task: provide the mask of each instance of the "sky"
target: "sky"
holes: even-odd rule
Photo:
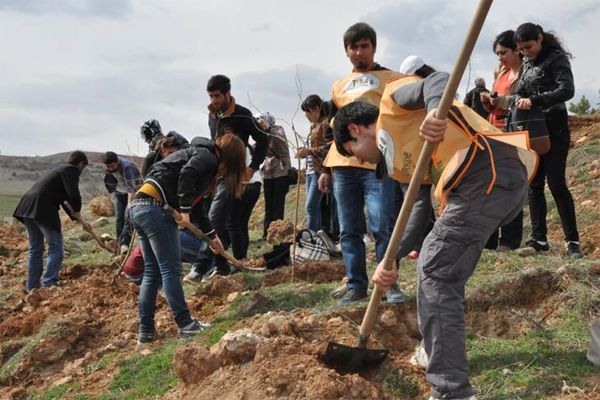
[[[148,148],[140,139],[139,128],[144,121],[153,118],[159,120],[165,132],[175,130],[187,137],[208,136],[206,82],[213,74],[225,74],[232,79],[232,93],[238,103],[256,111],[270,111],[292,140],[292,124],[300,135],[306,137],[309,124],[298,107],[299,99],[315,93],[329,99],[332,82],[348,74],[352,70],[342,45],[342,36],[347,27],[360,21],[369,23],[378,33],[376,61],[391,69],[397,69],[404,57],[416,53],[437,69],[449,71],[453,66],[478,2],[474,0],[381,0],[374,2],[351,0],[306,0],[293,2],[285,0],[0,0],[0,155],[45,155],[77,149],[105,152],[109,150],[130,155],[144,155]],[[600,57],[594,37],[600,37],[600,2],[593,0],[550,1],[495,0],[459,88],[461,99],[476,77],[484,77],[490,87],[497,60],[492,51],[492,43],[496,34],[525,22],[534,22],[558,34],[575,58],[571,60],[576,86],[575,102],[585,94],[594,107],[600,101],[598,71]]]

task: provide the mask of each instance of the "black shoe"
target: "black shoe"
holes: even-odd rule
[[[339,306],[343,306],[351,304],[351,303],[359,301],[367,297],[367,295],[366,291],[360,291],[356,289],[349,289],[346,293],[337,303]]]
[[[569,257],[573,258],[574,259],[578,259],[583,258],[584,254],[580,246],[580,243],[575,241],[569,241],[567,244],[568,253]]]
[[[533,239],[529,239],[525,244],[526,247],[530,247],[534,249],[534,250],[538,252],[543,251],[545,252],[550,250],[550,248],[548,242],[541,242]]]
[[[190,323],[184,327],[179,329],[179,338],[188,338],[193,336],[199,333],[208,328],[212,327],[213,325],[209,323],[204,323],[194,319],[191,323]]]
[[[150,333],[143,332],[139,332],[138,337],[138,342],[137,340],[138,345],[140,345],[154,342],[156,339],[156,333],[155,331],[153,332],[148,332]]]

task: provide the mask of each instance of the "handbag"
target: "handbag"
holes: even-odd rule
[[[297,234],[297,243],[294,258],[296,262],[317,261],[330,261],[330,254],[326,245],[320,237],[313,231],[308,229],[304,229]]]
[[[514,107],[509,111],[508,122],[506,125],[506,132],[517,131],[529,131],[529,136],[530,148],[537,152],[540,155],[546,154],[550,151],[551,145],[548,129],[545,116],[541,108],[536,107],[529,110],[524,110]]]
[[[288,174],[289,184],[292,185],[296,185],[298,181],[298,172],[297,168],[293,167],[292,167],[288,170]]]

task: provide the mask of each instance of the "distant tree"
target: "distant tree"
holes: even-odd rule
[[[569,111],[577,115],[587,115],[592,114],[596,112],[596,109],[592,108],[590,103],[588,99],[587,99],[585,95],[583,95],[578,103],[569,103]]]

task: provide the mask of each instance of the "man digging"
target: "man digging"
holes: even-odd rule
[[[527,179],[534,171],[537,161],[535,153],[527,149],[524,133],[502,134],[464,105],[455,102],[449,114],[449,121],[437,119],[435,113],[448,78],[448,74],[436,72],[423,79],[413,76],[406,76],[387,83],[379,108],[364,102],[355,102],[342,107],[336,115],[334,134],[337,149],[341,154],[376,164],[379,177],[387,175],[403,183],[409,182],[424,140],[438,144],[430,171],[425,178],[436,184],[436,194],[444,207],[444,211],[425,240],[418,262],[417,287],[417,302],[419,325],[426,357],[420,357],[421,365],[426,368],[426,377],[432,388],[430,399],[476,399],[468,377],[469,373],[466,352],[464,305],[465,286],[473,272],[488,238],[497,227],[510,220],[521,210],[527,197]],[[397,279],[397,268],[387,271],[380,262],[372,279],[382,291],[388,290]]]

